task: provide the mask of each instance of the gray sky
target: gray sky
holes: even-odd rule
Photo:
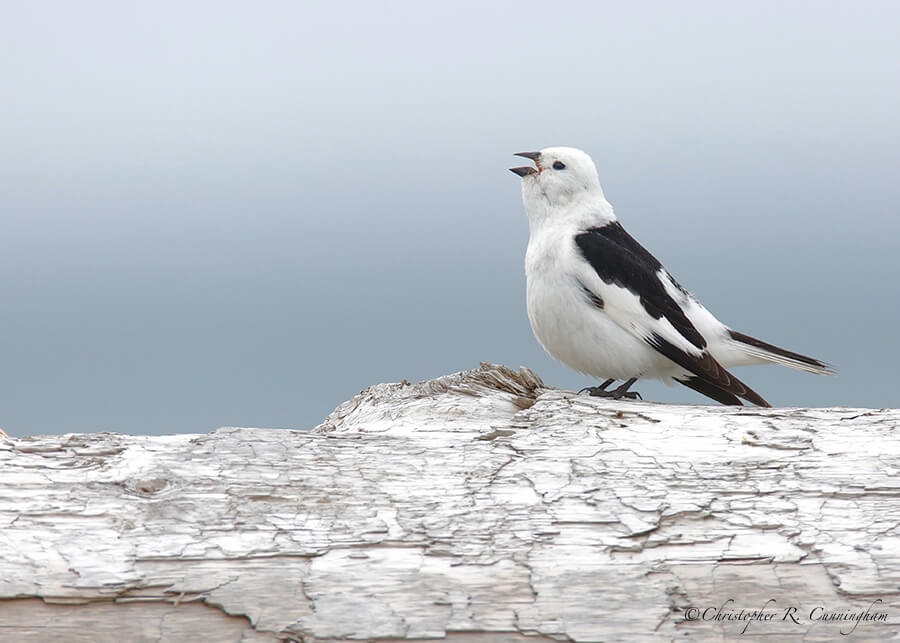
[[[772,366],[740,369],[737,374],[775,405],[897,406],[900,387],[898,277],[900,170],[900,4],[884,2],[613,2],[371,3],[253,2],[7,2],[0,7],[0,363],[0,425],[13,435],[110,430],[131,433],[206,432],[222,425],[310,428],[341,402],[371,383],[430,378],[490,361],[533,367],[550,384],[574,389],[593,383],[547,358],[532,335],[525,314],[523,260],[528,231],[511,153],[556,145],[580,146],[595,158],[606,194],[624,225],[722,320],[749,334],[834,363],[840,377],[827,379]],[[636,387],[648,399],[704,403],[693,391],[646,382]]]

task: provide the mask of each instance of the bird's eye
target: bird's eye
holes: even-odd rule
[[[566,167],[564,163],[560,161],[555,161],[552,166],[554,170],[562,170]]]

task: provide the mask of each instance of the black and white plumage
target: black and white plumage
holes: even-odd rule
[[[551,356],[580,372],[607,380],[602,386],[590,388],[592,394],[613,397],[634,397],[628,389],[636,379],[646,377],[677,381],[723,404],[742,405],[741,399],[760,406],[770,406],[765,399],[725,369],[740,365],[775,363],[819,374],[835,374],[829,366],[819,360],[785,350],[731,329],[717,319],[670,275],[656,258],[624,230],[604,196],[593,160],[585,153],[574,148],[556,147],[517,155],[534,160],[535,166],[510,169],[523,178],[522,195],[530,226],[530,238],[526,254],[527,302],[529,321],[537,339]],[[626,383],[611,391],[604,390],[616,379]]]

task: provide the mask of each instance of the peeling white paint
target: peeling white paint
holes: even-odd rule
[[[734,608],[759,609],[771,598],[777,605],[861,609],[880,597],[888,621],[858,625],[853,640],[884,640],[900,636],[900,411],[889,409],[752,409],[608,401],[545,388],[533,373],[488,366],[416,385],[378,384],[342,405],[314,432],[224,428],[210,435],[149,437],[106,434],[0,439],[0,594],[0,630],[40,640],[59,638],[68,620],[84,634],[84,620],[70,615],[47,631],[47,609],[78,610],[64,602],[106,600],[88,608],[98,628],[93,640],[116,640],[103,619],[120,620],[122,605],[165,603],[171,608],[141,630],[173,637],[221,621],[223,636],[243,624],[246,639],[363,640],[384,637],[409,640],[488,641],[566,641],[728,639],[740,636],[740,624],[686,620],[687,608],[715,606],[734,597]],[[811,640],[841,639],[838,624],[807,621],[801,627],[790,623],[753,623],[752,635]],[[196,606],[247,620],[216,620]]]

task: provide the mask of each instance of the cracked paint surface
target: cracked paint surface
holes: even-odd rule
[[[764,409],[687,406],[603,400],[545,388],[533,373],[484,364],[482,368],[418,384],[379,384],[340,406],[313,432],[231,428],[194,436],[71,435],[0,440],[0,631],[40,634],[48,609],[90,605],[97,623],[132,603],[162,605],[160,630],[172,636],[205,618],[222,618],[222,640],[324,640],[585,641],[682,638],[725,640],[739,635],[741,625],[684,620],[687,607],[718,605],[732,597],[754,610],[773,597],[781,605],[860,608],[880,596],[888,622],[859,625],[853,640],[883,640],[900,635],[900,411],[858,409]],[[754,624],[753,633],[788,640],[833,640],[840,635],[835,623]]]

